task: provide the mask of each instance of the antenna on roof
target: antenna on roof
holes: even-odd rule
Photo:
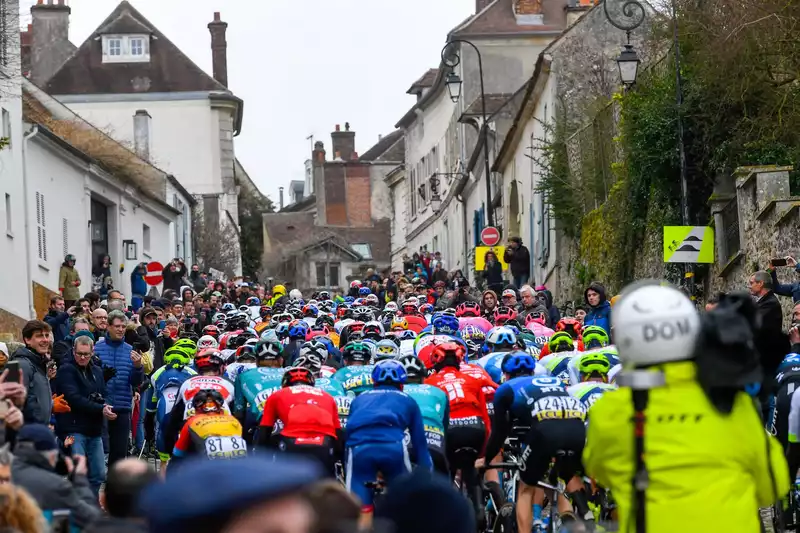
[[[314,150],[314,135],[312,134],[305,138],[310,142],[312,153]]]

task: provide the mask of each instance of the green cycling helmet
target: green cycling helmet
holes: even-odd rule
[[[588,326],[582,330],[582,338],[584,349],[588,349],[601,348],[607,346],[609,343],[609,337],[605,330],[598,326]]]
[[[578,370],[581,375],[591,375],[596,373],[603,377],[606,377],[611,368],[611,363],[607,355],[602,352],[592,352],[580,356],[576,365]]]
[[[574,350],[574,343],[570,334],[565,331],[561,331],[553,334],[548,342],[549,349],[551,353],[555,353]]]
[[[197,346],[196,342],[191,339],[187,338],[179,338],[172,347],[180,348],[190,353],[190,357],[193,358],[197,351]]]
[[[164,356],[164,361],[166,365],[173,366],[187,366],[192,362],[194,354],[184,347],[177,346],[177,344],[166,350]]]
[[[368,363],[373,356],[372,348],[366,343],[358,340],[356,341],[351,341],[344,346],[342,350],[342,356],[345,361],[352,361]]]

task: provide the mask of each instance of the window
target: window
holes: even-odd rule
[[[36,204],[37,226],[38,258],[43,261],[47,262],[47,250],[46,227],[45,199],[43,194],[39,192],[36,192]]]
[[[318,287],[322,287],[326,286],[326,263],[316,263],[316,284]]]
[[[68,229],[68,221],[65,217],[62,220],[62,239],[63,253],[62,255],[66,256],[69,252]]]
[[[109,39],[108,44],[108,55],[113,56],[122,56],[122,39]]]
[[[358,243],[356,244],[352,244],[350,245],[353,250],[360,255],[366,260],[371,260],[372,258],[371,248],[370,244],[366,243]]]
[[[339,287],[339,279],[340,263],[332,263],[318,262],[316,265],[316,283],[317,287]]]
[[[329,285],[332,287],[339,287],[339,263],[330,263],[329,266],[329,271],[330,281]]]
[[[417,195],[416,191],[417,185],[417,179],[416,170],[412,167],[410,177],[410,189],[409,193],[410,199],[410,205],[412,219],[417,213]]]
[[[11,120],[10,113],[7,109],[3,108],[2,111],[2,136],[10,146],[12,133],[11,128]]]
[[[12,215],[11,208],[11,198],[10,194],[6,193],[5,196],[5,207],[6,229],[6,233],[9,237],[13,237]]]
[[[130,55],[135,56],[140,56],[144,55],[144,38],[130,38]]]
[[[149,35],[105,35],[102,37],[103,55],[103,63],[146,62],[150,61],[149,39]]]
[[[147,224],[143,224],[143,234],[142,243],[143,253],[149,254],[150,250],[151,240],[151,228]]]

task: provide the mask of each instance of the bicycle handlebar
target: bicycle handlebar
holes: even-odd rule
[[[479,470],[502,469],[506,468],[513,469],[519,469],[520,465],[515,462],[505,462],[503,463],[486,464]]]

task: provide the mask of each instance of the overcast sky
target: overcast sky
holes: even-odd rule
[[[304,179],[304,161],[310,157],[310,135],[322,140],[330,154],[330,134],[336,124],[350,123],[356,134],[356,151],[363,153],[378,140],[378,135],[392,132],[394,125],[413,104],[415,99],[404,91],[429,68],[438,66],[439,55],[448,31],[474,12],[475,0],[216,0],[130,0],[133,5],[206,72],[211,73],[210,37],[207,26],[216,10],[228,24],[228,72],[230,89],[246,103],[242,133],[235,141],[236,155],[260,189],[277,203],[279,186],[287,187],[291,179]],[[71,7],[70,40],[78,47],[117,6],[116,0],[66,0]],[[29,8],[36,0],[22,0],[22,25],[30,22]]]

